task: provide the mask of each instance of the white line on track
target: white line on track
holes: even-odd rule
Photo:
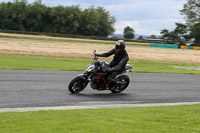
[[[180,103],[159,103],[143,104],[120,104],[104,105],[97,105],[81,106],[63,106],[47,107],[32,107],[16,108],[2,108],[0,109],[0,113],[7,112],[20,112],[37,111],[54,110],[69,110],[86,109],[92,109],[109,108],[117,108],[134,107],[142,107],[159,106],[170,106],[183,105],[187,105],[200,104],[200,102],[182,102]]]

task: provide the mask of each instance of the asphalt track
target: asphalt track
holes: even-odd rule
[[[131,82],[128,88],[123,93],[117,94],[113,94],[109,91],[100,91],[92,90],[89,85],[84,91],[79,94],[70,94],[67,87],[69,83],[74,77],[83,72],[71,71],[58,71],[24,70],[0,70],[0,109],[7,108],[39,107],[65,106],[79,106],[102,105],[113,105],[148,104],[152,104],[156,103],[160,104],[169,103],[187,103],[200,102],[200,75],[176,74],[145,73],[128,73],[129,77],[130,75]]]

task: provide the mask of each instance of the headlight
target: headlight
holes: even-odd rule
[[[90,64],[87,68],[86,66],[85,73],[87,71],[88,72],[92,71],[95,67],[93,64],[91,66]]]

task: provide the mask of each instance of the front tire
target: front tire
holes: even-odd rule
[[[85,81],[83,77],[77,76],[79,77],[74,78],[70,83],[68,87],[68,90],[72,93],[78,93],[82,91],[86,88],[88,82],[86,80]]]
[[[125,90],[128,86],[130,82],[130,78],[126,75],[120,75],[120,76],[116,78],[117,83],[118,83],[115,89],[110,91],[113,93],[119,93]]]

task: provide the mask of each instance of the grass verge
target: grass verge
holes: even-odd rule
[[[47,39],[31,38],[10,38],[0,37],[1,40],[12,40],[27,41],[31,41],[46,42],[52,42],[59,43],[63,43],[78,44],[76,43],[85,44],[92,44],[97,45],[95,44],[102,45],[113,45],[113,42],[97,42],[93,41],[95,42],[89,41],[80,41],[76,40],[72,41],[68,40],[55,40]],[[141,45],[141,44],[136,42],[134,43],[135,42],[131,43],[130,42],[126,44],[128,45],[126,46],[131,47],[138,47],[153,48],[148,46],[150,45],[147,44],[145,45]]]
[[[12,132],[19,133],[30,132],[28,133],[37,132],[42,132],[51,133],[55,132],[60,133],[68,133],[66,132],[74,133],[78,133],[82,132],[85,133],[108,133],[106,132],[112,133],[116,132],[121,133],[129,133],[136,132],[147,133],[172,132],[181,133],[186,132],[190,133],[194,132],[200,132],[200,105],[198,104],[196,105],[175,106],[147,107],[124,108],[116,109],[100,109],[96,110],[92,109],[84,110],[76,110],[54,111],[23,112],[12,112],[0,113],[0,131],[3,133],[8,133]]]
[[[79,71],[83,71],[86,66],[91,63],[92,63],[92,59],[85,59],[65,58],[57,58],[49,57],[29,56],[9,55],[0,55],[0,69],[7,69],[28,70],[54,70]],[[167,63],[155,62],[135,61],[129,61],[128,63],[132,65],[133,67],[132,71],[134,72],[138,72],[159,73],[169,73],[188,74],[200,74],[200,64],[193,64],[173,63]]]

